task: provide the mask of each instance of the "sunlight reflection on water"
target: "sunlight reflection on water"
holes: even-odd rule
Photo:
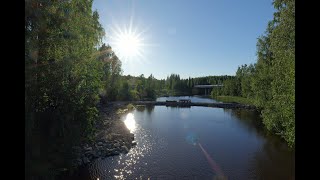
[[[98,177],[102,180],[115,179],[137,179],[139,174],[146,174],[147,168],[151,165],[143,160],[145,156],[149,156],[152,149],[156,142],[151,142],[150,140],[151,136],[150,131],[143,128],[137,123],[135,117],[133,113],[129,113],[123,117],[123,121],[128,129],[129,129],[131,133],[135,132],[135,141],[138,141],[137,145],[131,148],[127,154],[121,154],[118,156],[114,156],[99,160],[92,163],[89,167],[91,173],[91,177],[95,179]],[[141,178],[145,179],[145,175]]]
[[[132,133],[135,131],[136,127],[136,121],[135,121],[133,113],[128,113],[125,120],[124,121],[124,122],[126,126],[130,131]]]

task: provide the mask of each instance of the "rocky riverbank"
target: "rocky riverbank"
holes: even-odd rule
[[[100,113],[100,117],[95,126],[97,130],[94,139],[92,143],[88,143],[73,147],[73,151],[76,157],[73,161],[73,166],[78,167],[92,162],[96,159],[101,158],[105,158],[111,156],[118,155],[122,153],[127,154],[133,146],[137,144],[134,140],[134,136],[126,127],[123,121],[120,120],[121,115],[125,114],[128,110],[125,103],[110,103],[108,104],[99,104],[98,107]]]

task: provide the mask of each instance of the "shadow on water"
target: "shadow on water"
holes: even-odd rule
[[[153,112],[154,108],[154,105],[138,105],[137,107],[136,105],[136,110],[139,112],[144,112],[146,109],[146,111],[149,115]]]
[[[247,129],[248,131],[257,133],[258,135],[262,135],[268,132],[265,129],[263,124],[262,119],[259,112],[254,110],[236,109],[223,109],[224,112],[230,114],[233,118],[237,119],[240,124],[241,125]]]
[[[251,177],[249,178],[257,179],[261,179],[263,176],[263,179],[273,179],[277,180],[288,179],[292,180],[295,179],[295,151],[288,148],[286,144],[282,142],[279,138],[274,137],[270,137],[267,142],[266,140],[260,150],[255,153],[253,158],[250,163],[250,167]],[[282,168],[275,168],[275,164],[278,167]]]
[[[152,105],[148,106],[146,106],[146,108],[148,115],[152,115],[151,114],[154,110],[154,106]]]
[[[264,139],[263,143],[259,149],[255,152],[254,156],[249,163],[250,163],[250,178],[255,179],[280,179],[278,180],[287,179],[296,179],[294,174],[295,170],[295,153],[294,149],[290,149],[287,145],[285,141],[278,136],[275,135],[266,130],[262,122],[259,112],[255,111],[251,111],[238,109],[224,109],[224,112],[228,113],[233,117],[237,119],[239,123],[249,131],[254,133]],[[278,167],[282,168],[275,168],[275,164]]]

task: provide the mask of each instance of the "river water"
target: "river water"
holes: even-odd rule
[[[110,179],[188,179],[210,180],[215,179],[267,179],[278,180],[287,179],[294,179],[295,164],[294,151],[289,149],[284,141],[277,137],[266,132],[263,127],[258,113],[254,111],[225,109],[221,108],[201,107],[179,108],[175,107],[155,106],[145,107],[141,107],[123,116],[123,120],[132,133],[134,133],[137,144],[129,153],[97,160],[83,169],[79,179],[105,180]],[[180,97],[180,99],[189,99],[193,102],[217,102],[213,100],[197,97]],[[163,97],[157,99],[158,101],[173,100],[179,99],[178,97]]]

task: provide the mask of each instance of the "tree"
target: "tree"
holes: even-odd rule
[[[268,129],[275,131],[281,135],[292,147],[295,143],[295,1],[291,0],[275,0],[273,3],[275,8],[279,11],[274,14],[274,20],[276,25],[270,36],[270,50],[272,51],[274,59],[272,62],[271,71],[274,76],[271,86],[272,99],[263,113],[264,121]]]
[[[25,92],[26,156],[26,167],[28,176],[33,176],[38,172],[36,166],[42,166],[45,174],[51,172],[51,168],[55,168],[64,167],[68,162],[68,158],[60,158],[65,156],[71,151],[71,147],[81,141],[88,140],[93,134],[93,124],[98,114],[96,107],[98,100],[98,93],[102,87],[101,82],[102,77],[101,64],[93,55],[96,53],[96,47],[100,44],[104,32],[98,20],[99,17],[97,12],[92,12],[92,1],[50,1],[30,0],[25,2]],[[52,156],[53,154],[46,154],[50,151],[59,156]]]
[[[291,147],[295,145],[295,2],[292,0],[276,0],[272,3],[277,11],[274,14],[274,19],[268,23],[266,34],[258,39],[257,48],[257,52],[258,58],[252,80],[252,87],[254,94],[254,102],[261,110],[263,121],[268,130],[278,134],[286,140]]]

